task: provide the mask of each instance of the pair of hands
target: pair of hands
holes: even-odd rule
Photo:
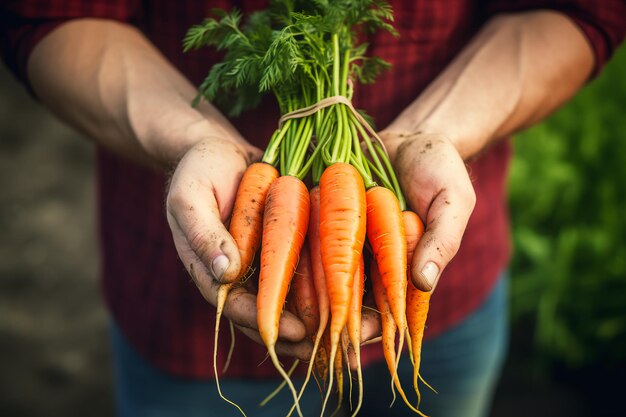
[[[172,177],[167,198],[167,216],[178,254],[204,298],[216,306],[218,285],[235,281],[240,269],[239,252],[225,225],[230,215],[240,179],[248,165],[261,157],[261,151],[238,138],[210,137],[197,143],[187,151],[179,163]],[[462,236],[475,203],[475,194],[465,165],[455,146],[445,136],[434,134],[411,134],[383,131],[382,136],[410,207],[426,222],[426,231],[415,252],[411,269],[414,284],[419,288],[427,291],[435,288],[441,272],[458,251]],[[223,313],[247,336],[261,343],[257,327],[256,296],[242,287],[236,287],[231,291]],[[279,326],[279,342],[276,348],[278,353],[297,357],[304,360],[309,360],[312,345],[305,337],[304,325],[290,312],[284,310]],[[365,308],[362,320],[362,342],[380,336],[381,328],[378,315]]]

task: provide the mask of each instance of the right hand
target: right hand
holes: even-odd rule
[[[179,257],[205,299],[215,307],[217,300],[217,290],[221,284],[234,282],[240,273],[240,256],[236,244],[225,225],[230,216],[241,177],[249,164],[260,157],[262,151],[247,144],[223,138],[211,137],[198,142],[187,151],[178,164],[171,179],[166,201],[167,217]],[[261,344],[261,339],[257,329],[256,296],[243,287],[235,286],[229,293],[223,314],[237,326],[247,336]],[[279,341],[276,347],[277,353],[293,356],[303,359],[310,359],[311,343],[306,341],[304,325],[292,314],[285,311],[279,325]]]

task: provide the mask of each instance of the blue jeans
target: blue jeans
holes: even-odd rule
[[[500,279],[492,292],[479,308],[459,324],[433,339],[429,340],[423,344],[420,374],[439,394],[434,393],[424,385],[420,386],[421,397],[420,410],[432,417],[484,417],[489,415],[492,399],[506,354],[508,341],[508,278],[505,273]],[[390,379],[386,364],[382,362],[369,367],[364,377],[365,393],[362,417],[413,416],[417,415],[406,408],[399,395],[392,409],[388,407],[392,399],[389,386]],[[402,385],[407,396],[413,404],[416,398],[413,389],[413,368],[407,355],[403,355],[399,367],[399,374]]]
[[[421,411],[435,417],[483,417],[487,415],[505,355],[508,336],[507,321],[507,279],[504,275],[485,302],[464,321],[423,345],[421,375],[440,393],[436,396],[425,387],[421,389],[422,394]],[[111,329],[114,359],[116,407],[118,417],[152,417],[241,416],[237,410],[219,398],[214,382],[174,377],[154,367],[136,353],[113,323]],[[285,416],[292,403],[291,393],[286,388],[265,407],[259,408],[258,403],[280,383],[279,379],[261,380],[223,379],[221,383],[222,393],[236,401],[250,417]],[[366,417],[403,416],[416,416],[398,400],[392,408],[387,407],[391,401],[390,378],[384,361],[370,366],[364,371],[364,405],[359,415]],[[300,403],[305,416],[320,416],[321,398],[316,384],[311,382]],[[401,360],[399,371],[405,392],[412,400],[412,367],[406,355]],[[302,379],[295,379],[296,388],[301,385]]]
[[[189,379],[173,376],[155,367],[142,358],[126,340],[114,323],[111,328],[114,362],[115,405],[117,417],[242,417],[237,409],[220,398],[214,382],[205,380]],[[220,387],[225,396],[238,404],[249,417],[275,417],[286,416],[293,403],[291,392],[286,387],[264,407],[260,408],[258,404],[279,385],[282,379],[225,379],[220,379]],[[305,416],[318,417],[321,410],[320,394],[316,384],[312,381],[299,402]],[[304,378],[294,378],[295,387],[301,387]]]

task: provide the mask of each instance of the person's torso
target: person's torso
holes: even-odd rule
[[[163,210],[165,178],[126,162],[101,150],[99,154],[100,202],[100,224],[102,235],[104,290],[108,305],[124,334],[141,353],[158,366],[180,375],[211,378],[214,309],[200,295],[177,258]],[[370,52],[392,62],[392,68],[382,74],[375,84],[355,87],[354,103],[375,118],[377,128],[383,128],[425,89],[472,37],[484,19],[479,1],[449,0],[390,1],[394,11],[394,25],[400,33],[398,39],[384,32],[369,37]],[[479,201],[467,229],[462,247],[455,259],[445,271],[432,301],[426,336],[432,336],[458,322],[482,301],[506,262],[509,254],[504,186],[509,153],[508,145],[503,142],[491,149],[469,166]],[[264,6],[265,1],[183,1],[154,0],[142,2],[136,23],[172,63],[197,86],[220,55],[208,49],[182,54],[182,40],[189,26],[200,23],[216,7],[228,9],[234,6],[246,13]],[[231,121],[247,140],[262,148],[277,125],[278,111],[274,101],[269,99],[259,108]],[[265,359],[265,349],[240,335],[228,376],[257,376],[276,375],[270,364],[258,365]],[[364,350],[363,361],[381,357],[380,348],[375,345]],[[220,358],[225,358],[229,341],[225,330],[219,348]]]

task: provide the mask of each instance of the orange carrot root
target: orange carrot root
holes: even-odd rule
[[[322,391],[325,386],[325,381],[327,376],[328,368],[328,360],[327,353],[325,347],[323,343],[318,343],[318,348],[314,360],[315,372],[311,374],[316,379],[319,390]]]
[[[321,347],[322,346],[325,353],[325,358],[324,356],[325,361],[323,369],[324,371],[323,375],[323,379],[325,384],[325,389],[327,388],[326,384],[327,384],[329,378],[330,362],[330,353],[331,349],[330,336],[330,330],[328,326],[323,334]]]
[[[343,331],[339,347],[340,351],[335,358],[334,364],[334,368],[335,378],[337,382],[337,405],[329,417],[334,417],[341,409],[343,401],[344,391],[344,380],[343,367],[345,354],[345,350],[346,346],[344,342],[346,339],[345,334]]]
[[[331,311],[330,328],[330,337],[331,345],[329,361],[331,369],[329,371],[329,382],[321,413],[323,415],[332,389],[334,377],[334,365],[340,340],[340,335],[348,320],[354,276],[360,261],[366,230],[366,204],[364,184],[360,174],[353,166],[343,163],[336,163],[325,169],[320,181],[320,241],[323,267],[327,285]]]
[[[298,266],[291,282],[289,293],[290,310],[303,322],[307,338],[313,340],[319,327],[320,321],[320,317],[319,308],[312,270],[309,247],[306,240],[300,253]]]
[[[386,294],[376,262],[372,261],[370,273],[376,304],[381,314],[383,353],[389,370],[392,377],[392,384],[397,390],[405,404],[413,411],[422,416],[426,416],[409,402],[399,380],[397,373],[397,356],[395,346],[395,336],[397,328],[391,311],[391,307]],[[392,400],[391,406],[395,400],[395,393]]]
[[[399,203],[393,192],[386,188],[378,186],[370,188],[367,192],[367,236],[373,251],[387,295],[393,316],[402,339],[406,329],[406,295],[407,281],[406,240],[402,215]]]
[[[246,276],[261,242],[262,224],[262,219],[265,207],[265,201],[269,188],[278,176],[278,172],[273,166],[263,163],[256,163],[249,166],[243,176],[239,185],[233,209],[229,232],[233,237],[240,253],[240,260],[241,268],[238,275],[240,279]],[[215,380],[219,396],[224,400],[234,406],[245,416],[243,410],[236,404],[224,396],[221,390],[217,368],[217,348],[219,340],[219,330],[223,311],[230,290],[234,287],[234,283],[220,285],[218,295],[216,310],[216,321],[214,339],[213,363]],[[224,368],[225,372],[230,362],[230,352]]]
[[[298,262],[298,257],[304,242],[309,220],[309,193],[303,182],[296,177],[284,176],[278,178],[271,186],[267,196],[263,222],[263,230],[260,273],[257,300],[257,315],[259,332],[274,366],[286,381],[292,393],[298,414],[302,416],[298,400],[298,395],[291,380],[279,362],[275,349],[278,338],[279,321],[289,286]]]
[[[392,378],[391,387],[393,399],[391,405],[395,402],[396,397],[394,388],[395,386],[395,364],[396,360],[395,341],[395,337],[397,329],[386,294],[378,268],[375,260],[372,260],[370,271],[370,277],[376,305],[381,318],[382,334],[382,346],[384,357]]]
[[[411,337],[411,342],[414,361],[414,367],[413,382],[414,388],[418,397],[418,407],[421,400],[421,395],[419,391],[418,384],[419,371],[421,359],[421,349],[426,320],[429,307],[429,302],[431,293],[418,290],[410,281],[407,295],[409,332]]]
[[[396,356],[394,351],[395,358],[392,374],[392,381],[396,381],[398,367],[407,327],[406,318],[406,297],[407,281],[406,240],[400,203],[392,191],[383,187],[378,186],[370,188],[367,192],[367,235],[377,263],[381,281],[384,288],[389,306],[399,334],[399,341]]]
[[[218,290],[218,306],[216,314],[216,322],[214,334],[213,364],[215,381],[218,394],[224,401],[232,405],[245,417],[246,415],[240,406],[231,400],[224,396],[221,389],[218,372],[217,361],[218,335],[224,305],[232,284],[224,284]]]
[[[223,368],[223,373],[226,373],[228,369],[231,362],[233,352],[235,347],[236,337],[234,326],[233,322],[229,320],[228,323],[229,323],[230,339],[231,341],[226,361]]]
[[[320,189],[316,186],[309,192],[310,204],[310,210],[308,234],[308,243],[313,283],[318,304],[318,327],[313,338],[314,344],[312,352],[312,359],[309,364],[304,382],[297,398],[301,398],[313,372],[314,365],[321,381],[324,385],[328,369],[328,351],[323,343],[323,336],[327,328],[329,317],[329,301],[321,257],[320,238]],[[319,380],[315,378],[321,391],[322,388]],[[287,415],[290,416],[293,411],[294,406]]]
[[[358,388],[358,399],[356,407],[352,409],[352,385],[350,385],[350,406],[353,411],[352,417],[355,417],[361,408],[363,396],[363,384],[360,354],[361,332],[361,315],[364,286],[364,262],[362,256],[358,268],[355,274],[353,286],[353,291],[350,309],[350,313],[347,324],[347,331],[350,343],[355,354]]]
[[[262,222],[267,195],[272,184],[279,176],[278,171],[271,165],[262,162],[258,162],[249,166],[243,176],[238,189],[233,209],[229,230],[239,249],[241,260],[240,276],[246,275],[260,246],[262,237]]]
[[[418,384],[418,379],[422,379],[419,372],[421,357],[421,348],[431,293],[418,290],[413,284],[409,274],[408,273],[407,306],[407,319],[409,332],[411,343],[411,350],[414,368],[413,379],[413,385],[418,398],[417,403],[418,408],[421,401],[421,395]],[[424,226],[420,218],[415,213],[408,211],[404,211],[403,218],[407,243],[407,263],[411,262],[415,249],[424,232]],[[433,389],[427,383],[424,384]]]

